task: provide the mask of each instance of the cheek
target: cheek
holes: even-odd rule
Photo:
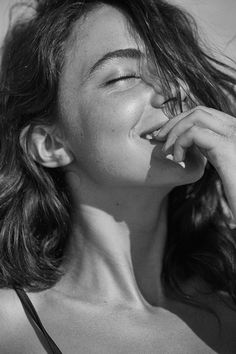
[[[105,143],[114,141],[118,144],[122,144],[125,142],[122,140],[130,136],[130,132],[137,123],[142,115],[144,110],[144,104],[138,99],[123,95],[122,96],[110,97],[106,99],[90,102],[86,102],[80,111],[81,125],[83,132],[87,142],[90,141],[94,145],[95,143],[98,148]]]
[[[101,104],[100,100],[98,105],[94,100],[93,105],[84,105],[80,112],[81,122],[76,129],[76,124],[73,124],[72,139],[73,149],[79,169],[83,169],[88,174],[96,175],[97,178],[107,182],[109,178],[114,179],[130,178],[134,174],[135,160],[137,157],[135,153],[135,148],[130,134],[133,128],[142,115],[144,105],[139,103],[141,101],[127,99],[119,100],[113,99],[112,104],[105,101]],[[83,139],[77,139],[82,135]]]

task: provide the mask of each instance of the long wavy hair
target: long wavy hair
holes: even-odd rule
[[[59,169],[48,169],[36,163],[20,144],[20,135],[23,129],[29,125],[31,130],[37,124],[54,124],[58,118],[58,85],[64,59],[65,44],[73,29],[75,22],[97,6],[107,4],[118,8],[126,17],[130,25],[145,43],[147,51],[155,66],[158,78],[167,97],[171,96],[170,83],[175,86],[177,94],[180,90],[180,80],[189,87],[191,94],[188,98],[190,107],[196,101],[202,105],[217,109],[233,115],[235,111],[232,103],[236,97],[235,87],[236,79],[234,70],[217,60],[204,49],[197,32],[196,24],[191,16],[179,8],[161,0],[80,0],[37,0],[33,8],[34,14],[28,18],[15,21],[9,30],[3,45],[0,78],[0,287],[22,287],[28,290],[37,291],[52,287],[63,276],[60,267],[70,231],[71,217],[71,204],[63,170]],[[227,203],[219,176],[213,167],[208,162],[204,174],[198,182],[174,188],[169,195],[168,214],[168,231],[163,263],[162,276],[163,285],[184,300],[190,301],[181,287],[182,282],[192,278],[197,277],[207,282],[213,292],[226,292],[236,304],[236,242],[229,225],[230,221],[224,207]],[[176,105],[170,100],[167,110],[169,114],[176,114]],[[181,110],[180,98],[177,103]]]

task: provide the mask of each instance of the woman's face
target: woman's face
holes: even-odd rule
[[[141,77],[141,72],[145,67],[145,55],[144,46],[136,41],[129,31],[126,18],[115,8],[105,5],[91,12],[84,20],[77,23],[70,38],[67,43],[65,63],[60,82],[59,95],[60,110],[67,140],[74,157],[74,161],[70,167],[73,171],[86,178],[102,184],[118,186],[173,186],[193,182],[200,178],[204,170],[204,160],[194,151],[187,154],[186,169],[165,158],[161,151],[163,143],[158,142],[154,144],[139,136],[144,132],[157,129],[169,120],[163,111],[163,102],[167,99],[156,82]]]

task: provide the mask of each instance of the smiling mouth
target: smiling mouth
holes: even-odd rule
[[[156,140],[155,137],[156,136],[157,136],[159,129],[148,133],[141,134],[140,137],[141,138],[145,140],[147,140],[152,144],[156,144],[160,142],[161,141]]]

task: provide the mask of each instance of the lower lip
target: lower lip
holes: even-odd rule
[[[157,155],[160,157],[164,158],[165,156],[165,155],[162,149],[165,143],[165,141],[161,142],[156,140],[151,140],[141,139],[148,142],[144,145],[148,146],[147,145],[151,146],[152,150],[152,153],[154,156]]]

